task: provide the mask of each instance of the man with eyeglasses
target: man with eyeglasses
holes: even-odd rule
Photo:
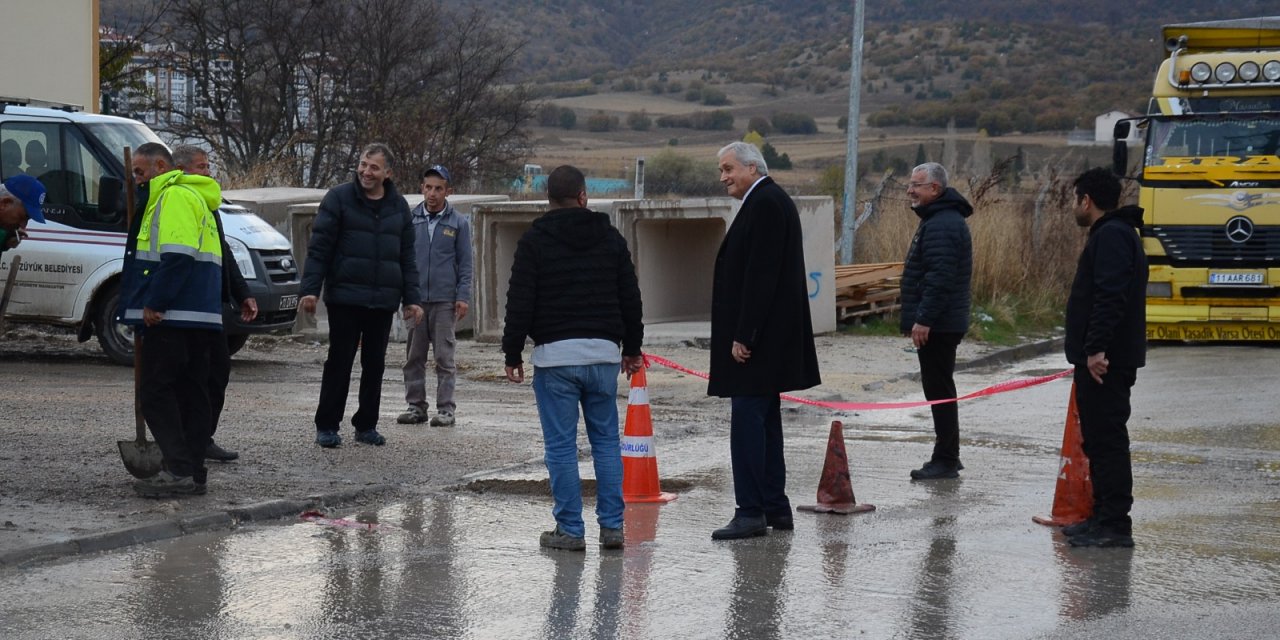
[[[966,220],[973,212],[972,205],[953,188],[949,187],[947,171],[938,163],[928,162],[913,168],[907,192],[912,209],[920,219],[906,256],[901,285],[901,308],[900,330],[911,338],[919,361],[924,395],[929,400],[955,399],[956,395],[954,375],[957,348],[968,328],[971,302],[972,244]],[[936,440],[931,460],[909,474],[914,481],[956,478],[963,467],[959,458],[958,406],[954,401],[931,405]]]

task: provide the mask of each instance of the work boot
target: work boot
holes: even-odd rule
[[[427,421],[428,417],[428,411],[426,407],[417,405],[410,405],[408,409],[397,417],[398,424],[419,424]]]
[[[439,411],[437,415],[431,418],[430,422],[430,426],[437,427],[444,427],[453,426],[455,423],[455,419],[453,413],[449,411]]]
[[[1132,548],[1135,544],[1131,534],[1119,532],[1104,526],[1095,526],[1085,532],[1068,538],[1070,545],[1074,547],[1097,547],[1101,548],[1114,547]]]
[[[141,497],[154,498],[195,495],[202,495],[206,493],[206,485],[202,483],[196,483],[191,476],[176,476],[166,470],[162,470],[156,475],[146,478],[135,480],[134,485],[135,490]]]
[[[604,549],[622,549],[624,546],[624,532],[622,528],[613,528],[601,527],[600,532],[600,546]]]
[[[1096,522],[1094,518],[1090,517],[1080,522],[1062,527],[1061,531],[1066,537],[1071,537],[1083,534],[1087,532],[1095,526]]]
[[[386,440],[382,435],[378,433],[376,429],[370,429],[366,431],[358,431],[356,435],[356,440],[361,443],[379,446],[384,445]]]
[[[963,467],[958,463],[954,466],[936,462],[931,460],[923,465],[921,469],[911,470],[910,477],[914,480],[925,480],[948,479],[958,478],[958,470]]]
[[[227,450],[221,447],[211,440],[210,443],[206,448],[204,455],[205,459],[223,462],[228,462],[238,459],[239,455],[238,452]]]
[[[562,532],[558,525],[554,530],[541,532],[540,541],[540,546],[544,548],[558,549],[572,551],[585,551],[585,539],[582,537],[574,537]]]
[[[336,430],[332,431],[323,431],[318,431],[315,442],[320,446],[324,448],[334,448],[342,445],[342,439]]]

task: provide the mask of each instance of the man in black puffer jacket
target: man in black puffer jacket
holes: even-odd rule
[[[328,314],[330,339],[315,419],[317,431],[316,443],[325,448],[340,446],[339,426],[344,414],[356,350],[361,351],[361,374],[358,409],[351,419],[359,443],[384,445],[385,439],[377,430],[386,351],[394,311],[403,304],[405,321],[415,325],[422,317],[410,208],[391,180],[395,157],[384,144],[369,144],[361,155],[355,181],[332,188],[322,200],[313,227],[303,275],[299,305],[302,312],[314,313],[322,285]]]
[[[579,170],[568,165],[556,168],[546,180],[551,210],[536,220],[520,240],[515,253],[507,297],[503,344],[506,377],[517,384],[524,380],[522,353],[527,336],[533,338],[534,391],[544,438],[545,459],[553,495],[555,528],[540,535],[542,547],[579,551],[586,549],[576,436],[579,406],[591,446],[597,484],[596,512],[602,548],[619,550],[623,545],[622,467],[616,398],[619,367],[629,376],[642,367],[642,306],[637,277],[625,239],[610,223],[607,215],[587,209],[585,178]]]
[[[925,397],[930,400],[956,398],[954,373],[957,348],[969,326],[971,296],[972,252],[971,238],[965,219],[973,213],[972,206],[953,188],[947,186],[947,171],[938,163],[925,163],[913,169],[907,193],[920,220],[906,257],[901,285],[902,304],[900,330],[913,339],[921,369],[921,381]],[[936,439],[932,457],[921,469],[911,470],[911,478],[918,480],[955,478],[963,467],[959,458],[958,408],[955,402],[931,405]]]
[[[1142,226],[1143,209],[1133,205],[1117,208],[1122,189],[1117,177],[1104,168],[1093,168],[1075,180],[1075,215],[1078,225],[1089,228],[1088,239],[1080,257],[1067,304],[1064,347],[1068,361],[1075,365],[1074,386],[1084,453],[1088,459],[1094,504],[1094,516],[1083,523],[1063,528],[1073,546],[1132,547],[1132,473],[1127,422],[1131,414],[1130,391],[1136,380],[1136,370],[1145,365],[1145,296],[1148,279],[1148,265],[1137,228]]]

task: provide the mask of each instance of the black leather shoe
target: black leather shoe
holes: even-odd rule
[[[223,462],[228,462],[238,459],[239,455],[238,452],[227,450],[223,448],[211,441],[207,447],[204,455],[206,459]]]
[[[765,516],[752,517],[735,516],[728,525],[712,532],[712,540],[733,540],[766,535],[768,525]]]
[[[789,531],[794,529],[794,523],[792,514],[786,513],[787,514],[770,515],[766,515],[766,521],[768,526],[776,530],[785,531]]]

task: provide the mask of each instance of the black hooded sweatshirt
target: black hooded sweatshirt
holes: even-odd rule
[[[971,237],[965,219],[973,213],[972,205],[953,188],[947,187],[935,201],[912,209],[921,218],[907,254],[900,286],[902,306],[899,329],[908,334],[915,323],[930,327],[931,331],[964,334],[969,326],[971,295],[972,253]]]
[[[610,223],[608,215],[583,208],[564,208],[550,211],[536,220],[520,239],[515,253],[507,295],[505,324],[502,346],[507,366],[520,366],[526,337],[531,337],[536,345],[569,339],[606,339],[622,345],[622,355],[639,356],[643,334],[641,297],[633,263],[625,239]]]
[[[1143,208],[1130,205],[1106,213],[1091,225],[1067,302],[1065,348],[1067,360],[1074,365],[1086,365],[1088,356],[1104,351],[1111,366],[1138,368],[1145,365],[1146,336],[1145,329],[1145,295],[1148,279],[1148,264],[1137,229],[1142,225]]]

